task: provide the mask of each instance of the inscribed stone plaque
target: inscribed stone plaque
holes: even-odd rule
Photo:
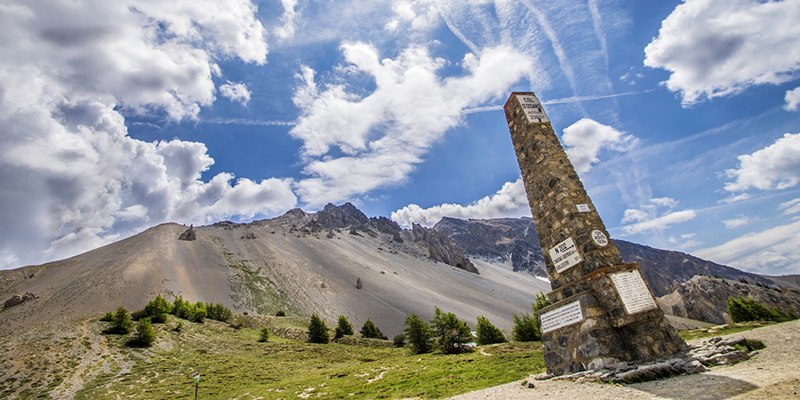
[[[598,245],[602,247],[605,247],[609,242],[607,236],[601,231],[597,230],[593,230],[591,234],[593,241]]]
[[[582,261],[582,259],[571,237],[569,237],[549,250],[549,255],[557,272],[561,273]]]
[[[577,204],[576,207],[579,212],[590,212],[590,208],[588,204]]]
[[[529,123],[549,123],[550,121],[537,97],[533,95],[517,95],[517,98]]]
[[[547,312],[540,315],[541,321],[540,319],[542,333],[546,333],[559,328],[579,322],[583,321],[584,318],[581,309],[580,302],[579,300],[553,310]]]
[[[611,274],[609,274],[628,314],[632,314],[658,308],[639,271],[628,271]]]

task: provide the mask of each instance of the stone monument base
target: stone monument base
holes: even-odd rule
[[[544,357],[548,374],[555,375],[571,374],[588,370],[598,370],[623,362],[647,362],[660,359],[666,359],[689,348],[656,305],[649,287],[643,279],[637,262],[597,270],[547,294],[552,304],[540,311]]]

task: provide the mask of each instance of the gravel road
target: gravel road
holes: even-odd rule
[[[523,387],[524,380],[452,397],[459,400],[496,399],[564,399],[573,400],[616,399],[669,399],[692,400],[753,399],[800,399],[800,324],[799,320],[770,326],[728,336],[742,336],[763,341],[767,347],[761,350],[749,360],[732,366],[718,366],[699,374],[682,376],[656,381],[629,385],[590,383],[578,383],[567,381],[534,381],[535,388]]]

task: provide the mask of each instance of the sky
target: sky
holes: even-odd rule
[[[331,1],[275,0],[4,0],[0,2],[0,221],[0,270],[62,259],[132,235],[163,222],[201,225],[223,220],[245,222],[278,216],[295,207],[314,213],[328,203],[352,202],[369,216],[386,216],[408,228],[415,222],[431,228],[443,215],[465,219],[531,216],[502,106],[513,91],[535,91],[612,237],[663,249],[676,250],[752,272],[775,275],[800,273],[800,28],[800,0],[688,0],[682,1],[598,0],[353,0]]]

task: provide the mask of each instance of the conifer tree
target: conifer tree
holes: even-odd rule
[[[367,319],[360,331],[362,337],[369,338],[373,338],[377,339],[388,340],[388,339],[374,324],[370,319]]]
[[[438,339],[438,345],[441,351],[446,354],[451,354],[466,351],[465,344],[471,342],[472,338],[469,325],[466,322],[460,321],[454,313],[446,313],[437,307],[435,307],[435,314],[431,323],[435,335]]]
[[[136,325],[136,333],[128,342],[129,345],[137,347],[150,347],[155,341],[156,335],[152,327],[150,317],[146,317],[139,320]]]
[[[488,344],[503,343],[507,341],[501,330],[493,325],[488,319],[482,316],[477,317],[476,331],[477,337],[476,341],[478,345],[486,345]]]
[[[335,329],[335,338],[340,338],[346,335],[353,335],[354,331],[351,325],[345,316],[341,315],[338,319],[338,323]]]
[[[114,315],[114,319],[111,321],[111,325],[106,331],[107,333],[120,334],[124,335],[129,333],[132,329],[133,325],[129,313],[124,307],[120,306],[116,311]]]
[[[324,344],[329,343],[328,329],[324,322],[314,313],[311,317],[310,323],[308,331],[308,343],[317,343]]]
[[[412,314],[406,315],[404,323],[404,332],[409,343],[413,354],[422,354],[432,352],[432,331],[429,324],[422,320],[422,318],[413,311]]]

